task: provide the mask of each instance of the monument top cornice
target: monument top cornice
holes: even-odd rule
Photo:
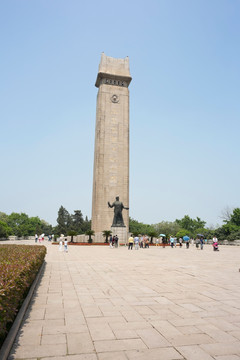
[[[99,69],[95,85],[97,87],[99,87],[102,79],[106,78],[107,79],[111,79],[124,81],[129,85],[132,79],[129,69],[129,58],[127,57],[120,59],[107,56],[103,53],[101,55],[101,60],[99,65]]]

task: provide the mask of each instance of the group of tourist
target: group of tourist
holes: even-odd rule
[[[45,236],[44,232],[43,234],[39,235],[39,237],[36,233],[35,236],[35,243],[39,242],[40,244],[43,240],[44,242]],[[54,234],[46,236],[48,237],[48,241],[54,241]]]
[[[117,235],[112,236],[111,234],[109,241],[110,247],[111,248],[118,247],[118,240],[119,240]]]
[[[66,237],[65,239],[63,234],[61,234],[59,241],[59,246],[58,250],[61,251],[68,252],[68,242]]]
[[[128,240],[128,250],[132,250],[133,248],[133,243],[135,246],[135,250],[138,250],[140,248],[149,248],[149,238],[145,235],[144,235],[139,238],[139,236],[135,236],[133,239],[133,235],[131,235]]]
[[[196,249],[200,248],[202,251],[205,241],[203,236],[200,236],[195,239],[186,237],[186,239],[180,237],[178,240],[175,236],[170,236],[169,239],[162,237],[156,239],[155,241],[155,245],[158,246],[162,244],[164,249],[166,244],[170,244],[171,248],[177,247],[177,243],[179,243],[179,247],[182,248],[184,242],[187,249],[189,248],[190,243],[194,246],[195,243],[196,245]],[[136,251],[140,248],[149,248],[149,239],[146,235],[140,236],[142,237],[137,236],[133,237],[132,233],[128,240],[128,250],[132,250],[134,245]],[[215,251],[219,251],[218,246],[218,240],[215,235],[212,240],[213,250]]]

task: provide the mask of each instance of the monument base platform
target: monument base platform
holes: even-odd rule
[[[116,227],[112,226],[111,228],[112,234],[112,236],[117,235],[119,240],[118,239],[118,243],[122,245],[122,244],[126,245],[127,243],[127,231],[126,227]]]

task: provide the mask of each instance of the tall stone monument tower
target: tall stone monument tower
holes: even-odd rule
[[[121,201],[127,208],[129,205],[129,92],[128,87],[132,79],[129,70],[129,58],[120,59],[109,57],[102,53],[96,82],[95,86],[99,88],[97,98],[94,163],[93,184],[92,209],[92,229],[96,234],[106,230],[110,230],[113,220],[113,210],[108,207],[108,202],[113,202],[118,195]],[[129,211],[124,209],[123,218],[127,232],[129,227]]]

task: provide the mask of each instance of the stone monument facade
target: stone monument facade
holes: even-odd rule
[[[92,229],[96,234],[106,230],[110,230],[113,218],[113,213],[107,204],[118,196],[127,207],[129,204],[129,92],[128,87],[132,79],[130,75],[128,57],[120,59],[109,57],[102,53],[96,82],[95,86],[98,88],[96,118],[95,137],[94,165],[93,180],[92,213]],[[126,209],[123,215],[125,227],[127,232],[129,227],[129,213]]]

